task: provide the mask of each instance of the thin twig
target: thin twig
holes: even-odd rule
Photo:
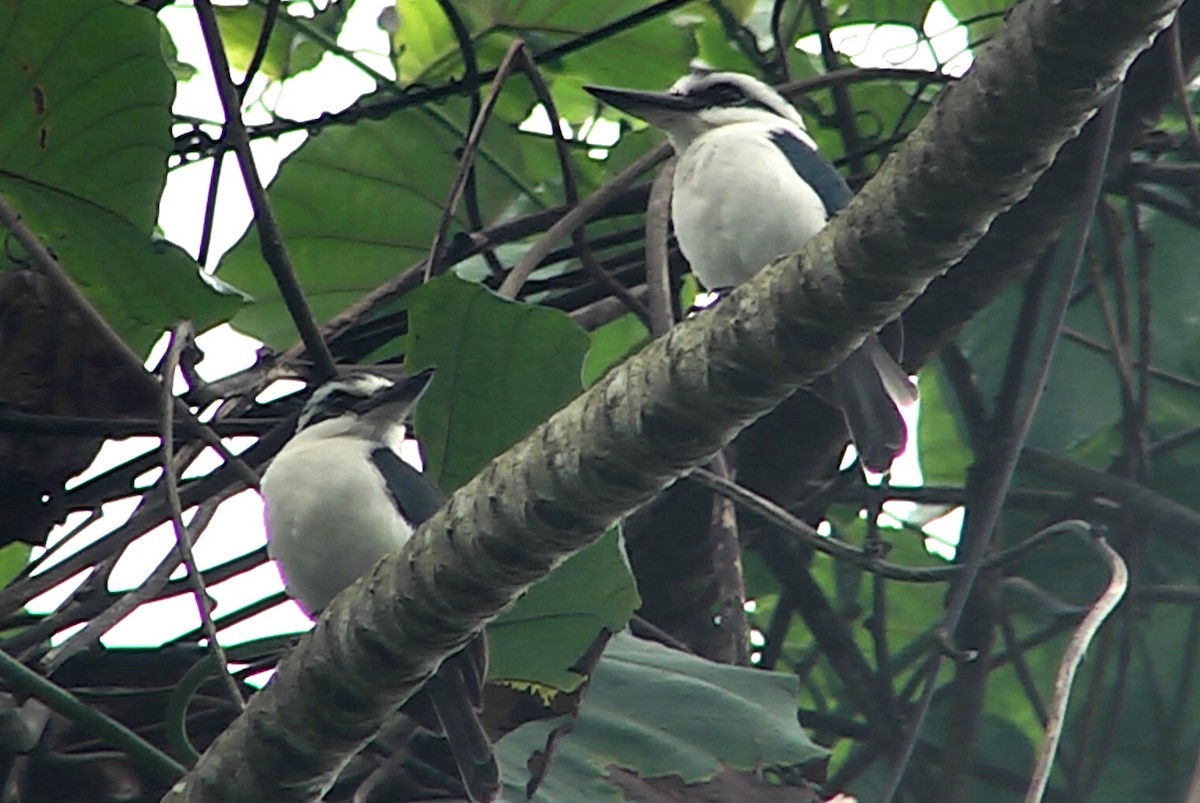
[[[469,104],[468,115],[472,128],[482,112],[481,84],[475,46],[468,26],[452,0],[438,0],[439,6],[449,22],[459,48],[464,70],[462,84],[468,95]],[[464,203],[471,230],[483,229],[484,223],[478,196],[477,173],[473,163],[468,172],[464,189]],[[494,275],[502,272],[502,267],[493,250],[489,248],[483,252],[483,258]]]
[[[498,68],[486,100],[475,115],[468,135],[464,144],[456,173],[436,231],[424,267],[424,281],[428,281],[439,268],[449,227],[464,190],[474,174],[475,156],[481,143],[484,131],[499,99],[501,91],[514,68],[518,55],[524,47],[523,41],[516,39],[511,42]]]
[[[1180,33],[1180,24],[1177,17],[1165,32],[1168,48],[1168,62],[1171,72],[1173,87],[1188,134],[1192,150],[1196,155],[1200,155],[1200,132],[1197,128],[1188,97],[1188,86],[1189,82],[1184,70]]]
[[[118,552],[144,533],[168,520],[165,502],[160,500],[147,505],[141,505],[127,521],[102,538],[63,558],[31,580],[47,589],[96,564],[98,560]],[[220,493],[233,493],[240,489],[234,479],[238,476],[231,464],[225,464],[203,477],[189,482],[181,489],[181,497],[185,507],[198,504]],[[295,429],[286,421],[260,438],[258,442],[244,453],[244,461],[255,466],[262,464],[279,449]],[[0,591],[0,616],[5,614],[24,604],[30,596],[24,587],[11,584]],[[152,459],[147,469],[157,465],[157,459]],[[152,452],[148,456],[156,458],[156,453]]]
[[[708,537],[712,558],[713,577],[718,597],[714,631],[708,642],[712,647],[707,656],[726,663],[743,666],[749,666],[749,625],[745,609],[745,588],[741,546],[738,534],[738,523],[733,500],[716,493],[712,500]],[[710,463],[710,473],[732,484],[732,469],[722,452],[717,452]]]
[[[774,670],[783,653],[783,650],[795,611],[795,607],[789,594],[783,591],[779,595],[768,626],[764,634],[765,642],[758,664],[759,667],[768,670]]]
[[[175,572],[181,562],[178,554],[172,549],[149,574],[138,588],[111,599],[100,598],[95,607],[85,607],[78,611],[66,611],[72,618],[54,623],[46,622],[47,627],[53,626],[53,632],[75,624],[77,620],[86,622],[83,628],[73,634],[64,642],[46,652],[40,660],[41,668],[50,673],[76,655],[86,650],[137,608],[144,604],[157,598],[160,590],[168,584],[170,576]],[[223,495],[201,505],[192,519],[191,525],[193,532],[200,533],[210,522]]]
[[[1148,375],[1184,390],[1195,392],[1200,390],[1200,381],[1162,369],[1151,364],[1143,369],[1146,364],[1139,360],[1136,366],[1140,370],[1146,370]],[[1090,350],[1107,356],[1111,354],[1111,349],[1102,343],[1070,327],[1064,327],[1062,333],[1064,337],[1077,343]]]
[[[660,170],[652,185],[645,218],[645,255],[649,327],[654,338],[666,334],[675,323],[670,280],[668,239],[669,235],[671,193],[676,162],[672,157]]]
[[[89,326],[111,351],[135,369],[134,373],[150,393],[158,394],[158,381],[145,368],[141,359],[91,304],[71,280],[55,258],[46,248],[4,197],[0,194],[0,224],[10,231],[25,250],[32,265],[51,280],[70,300]],[[229,450],[215,433],[196,418],[183,401],[178,399],[176,411],[180,418],[196,426],[204,442],[213,448],[241,479],[252,487],[258,488],[258,476]]]
[[[772,501],[707,469],[697,467],[687,478],[731,499],[747,510],[801,539],[806,546],[838,560],[842,560],[889,579],[917,583],[946,581],[963,571],[959,565],[922,568],[905,566],[883,560],[873,553],[858,548],[841,539],[823,535]],[[999,567],[1017,560],[1043,544],[1047,540],[1064,532],[1073,532],[1081,526],[1077,520],[1069,520],[1044,529],[1022,542],[990,557],[984,563],[985,567]]]
[[[358,104],[340,112],[322,114],[318,119],[306,120],[280,119],[248,129],[252,139],[274,139],[285,133],[296,131],[314,132],[333,125],[353,124],[363,119],[380,119],[403,109],[434,103],[462,93],[462,81],[452,80],[436,87],[407,91],[395,88],[396,97],[391,100],[367,104]],[[663,0],[535,54],[534,59],[539,63],[552,63],[565,56],[636,27],[649,20],[668,13],[692,0]],[[390,93],[395,83],[374,70],[322,32],[307,25],[306,19],[284,14],[281,21],[308,35],[330,52],[345,59],[381,84]],[[175,148],[174,155],[186,157],[196,152],[206,156],[222,144],[207,137],[193,137],[190,141],[200,144]],[[496,69],[480,71],[478,78],[480,84],[496,77]],[[269,0],[254,0],[256,5],[263,6]]]
[[[136,436],[159,436],[162,422],[147,418],[115,418],[57,415],[30,413],[0,404],[0,432],[11,432],[37,436],[71,438],[76,437],[87,438],[100,437],[121,438]],[[260,435],[278,423],[278,418],[261,417],[257,418],[232,418],[200,425],[187,421],[176,421],[174,426],[175,438],[196,437],[205,425],[223,437],[243,435]]]
[[[981,453],[987,441],[988,431],[986,404],[975,377],[974,370],[958,343],[950,342],[938,352],[942,369],[962,413],[969,445],[975,454]]]
[[[1040,803],[1045,792],[1063,729],[1072,682],[1087,648],[1103,623],[1123,598],[1128,586],[1128,569],[1120,556],[1098,533],[1089,541],[1108,563],[1111,575],[1110,582],[1079,626],[1067,646],[1056,677],[1044,739],[1038,751],[1038,757],[1029,788],[1024,798],[1024,803]]]
[[[211,167],[201,232],[201,236],[196,256],[197,262],[202,268],[206,268],[210,251],[215,224],[215,219],[217,208],[217,199],[224,160],[225,150],[214,155]]]
[[[210,0],[195,0],[196,11],[214,73],[215,82],[225,118],[225,134],[236,154],[253,211],[263,258],[272,273],[287,308],[310,357],[316,365],[316,379],[325,380],[337,374],[333,357],[321,334],[298,280],[285,246],[281,229],[257,170],[245,124],[241,116],[239,94],[232,80],[214,9]]]
[[[424,272],[425,259],[409,266],[364,295],[341,311],[328,319],[321,330],[329,342],[335,342],[365,318],[385,304],[419,285]],[[501,222],[484,231],[469,234],[470,247],[459,254],[462,259],[502,243],[513,242],[546,230],[573,210],[567,207],[559,207],[535,212],[510,221]],[[605,212],[615,215],[635,212],[642,203],[643,194],[649,189],[638,186],[617,193],[608,200],[617,208]],[[288,373],[288,367],[303,357],[303,344],[298,344],[282,354],[276,362],[281,372]]]
[[[1200,227],[1200,213],[1189,204],[1170,195],[1144,185],[1137,185],[1128,194],[1143,203],[1175,218],[1192,227]]]
[[[1136,270],[1138,332],[1138,395],[1137,426],[1145,438],[1144,471],[1148,476],[1152,457],[1149,441],[1149,426],[1151,390],[1150,376],[1152,357],[1153,328],[1152,323],[1152,295],[1150,257],[1151,246],[1142,224],[1139,204],[1133,202],[1129,207],[1130,227],[1134,243],[1134,255],[1137,263]]]
[[[980,450],[977,454],[986,454],[986,445],[994,442],[994,438],[998,435],[1011,433],[1018,422],[1018,417],[1029,366],[1038,332],[1039,322],[1042,318],[1047,288],[1055,262],[1055,248],[1047,248],[1041,255],[1023,289],[1020,307],[1013,331],[991,422],[988,430],[984,434],[985,450]]]
[[[770,17],[770,26],[775,52],[775,69],[779,81],[790,81],[790,65],[788,57],[794,43],[783,35],[783,11],[786,0],[774,0]]]
[[[1144,524],[1157,526],[1179,542],[1194,545],[1200,536],[1200,513],[1133,481],[1085,466],[1061,455],[1033,447],[1027,447],[1021,452],[1019,464],[1022,469],[1055,481],[1089,494],[1108,497],[1136,516]]]
[[[100,712],[97,708],[86,704],[74,695],[28,668],[4,652],[0,650],[0,677],[5,687],[15,692],[36,698],[87,733],[120,750],[152,778],[165,785],[172,784],[186,773],[186,768],[122,724]]]
[[[176,325],[173,331],[164,363],[162,380],[163,420],[161,439],[162,460],[167,499],[180,557],[191,582],[203,629],[208,642],[208,646],[236,709],[239,713],[245,709],[245,703],[240,690],[229,670],[229,665],[212,621],[212,605],[202,575],[197,566],[192,549],[192,534],[184,522],[174,459],[173,415],[174,407],[173,381],[180,354],[194,334],[191,323]]]
[[[273,34],[280,10],[281,0],[268,0],[264,14],[264,18],[255,47],[245,72],[243,79],[237,86],[237,91],[239,102],[243,101],[254,78],[264,61]]]
[[[834,102],[834,115],[838,129],[841,135],[843,146],[852,173],[859,174],[866,172],[866,163],[859,154],[861,145],[856,123],[854,107],[845,83],[834,83],[831,88]],[[836,72],[839,66],[837,53],[832,43],[832,27],[828,12],[822,0],[809,0],[808,5],[821,46],[820,55],[825,72]]]
[[[525,253],[509,273],[498,290],[499,295],[514,299],[529,276],[556,245],[589,220],[593,215],[627,187],[638,177],[669,156],[670,146],[664,143],[636,160],[609,180],[610,181],[553,224],[539,240]]]
[[[200,241],[197,253],[197,262],[202,266],[207,266],[215,220],[216,206],[221,174],[226,150],[221,149],[213,156]],[[264,15],[264,20],[255,48],[243,79],[237,86],[239,104],[243,102],[253,79],[263,63],[279,12],[281,0],[270,0]],[[225,139],[224,131],[221,140]]]
[[[551,133],[563,180],[565,201],[569,205],[578,205],[579,193],[572,158],[552,94],[529,50],[522,45],[518,52],[519,63],[534,89],[536,96],[543,106],[551,122]],[[599,281],[650,329],[651,323],[651,314],[641,300],[600,265],[592,251],[583,226],[579,226],[571,233],[577,256],[586,271]]]
[[[1134,371],[1131,358],[1128,351],[1128,343],[1123,340],[1116,307],[1107,290],[1098,260],[1094,257],[1087,259],[1091,281],[1109,340],[1126,418],[1131,421],[1135,412],[1136,396]],[[1114,249],[1120,246],[1115,238],[1111,243]],[[1106,219],[1106,215],[1100,215],[1102,223]],[[1121,277],[1117,276],[1117,282],[1121,281]]]
[[[1040,723],[1045,727],[1048,717],[1046,708],[1032,671],[1025,657],[1025,653],[1020,644],[1008,606],[1001,606],[999,613],[1000,628],[1005,648],[1005,656],[1009,658],[1019,683]]]
[[[963,572],[951,589],[942,626],[945,633],[955,632],[969,598],[974,581],[984,562],[994,529],[1045,386],[1071,295],[1074,279],[1079,267],[1103,184],[1121,95],[1119,83],[1101,108],[1098,135],[1095,142],[1090,172],[1078,208],[1078,224],[1069,251],[1069,269],[1063,279],[1054,304],[1045,320],[1046,335],[1041,344],[1033,373],[1028,382],[1029,393],[1012,426],[994,455],[990,492],[981,495],[981,503],[966,521],[961,558]],[[942,661],[942,653],[935,653],[920,702],[912,716],[882,803],[891,803],[899,789],[933,698]]]

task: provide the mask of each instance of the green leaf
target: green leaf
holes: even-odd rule
[[[1006,13],[1013,4],[1007,0],[942,0],[948,11],[962,24],[967,26],[972,44],[979,43],[982,39],[992,36],[1003,27]]]
[[[363,120],[353,126],[332,128],[313,138],[285,162],[269,194],[299,280],[317,319],[322,322],[406,267],[426,257],[457,169],[465,102],[457,100],[431,110],[411,109],[381,121]],[[549,174],[546,161],[553,148],[542,138],[523,135],[510,126],[492,125],[485,134],[477,166],[480,205],[485,223],[494,222],[519,197],[539,201],[519,176]],[[296,332],[278,290],[261,256],[257,232],[251,228],[221,262],[221,276],[258,300],[234,319],[236,327],[282,349],[296,341]],[[468,225],[461,203],[451,233]]]
[[[130,221],[89,201],[0,171],[0,192],[16,203],[26,224],[51,252],[104,318],[138,354],[146,354],[164,329],[177,321],[191,319],[200,331],[229,318],[243,301],[237,294],[219,293],[204,280],[197,264],[181,249],[165,241],[153,242]],[[24,264],[26,257],[12,253],[16,245],[9,245],[14,264]]]
[[[446,274],[407,296],[410,330],[406,364],[411,370],[436,365],[435,379],[417,411],[416,430],[424,449],[426,473],[448,492],[460,486],[485,465],[580,393],[580,367],[589,342],[586,334],[564,314],[556,310],[507,301],[480,286]],[[494,678],[527,681],[569,692],[584,679],[571,669],[602,629],[621,630],[640,603],[618,534],[614,532],[570,559],[523,596],[512,609],[489,627],[490,675]]]
[[[824,760],[827,752],[810,741],[796,722],[797,680],[791,676],[720,664],[618,633],[598,663],[576,724],[558,747],[546,778],[533,801],[602,803],[628,800],[618,780],[627,774],[639,782],[660,780],[695,785],[696,800],[706,790],[714,790],[730,769],[761,776],[775,770],[791,770]],[[529,777],[528,760],[533,753],[544,749],[547,735],[559,722],[539,722],[525,725],[497,742],[497,752],[502,764],[507,799],[524,799],[523,788]]]
[[[1072,341],[1063,339],[1058,345],[1054,362],[1026,444],[1054,451],[1068,451],[1113,425],[1122,414],[1112,366],[1106,358]],[[1012,285],[967,325],[958,341],[976,373],[982,397],[990,402],[996,398],[1003,380],[1010,344],[1016,333],[1023,288]],[[1065,325],[1102,341],[1107,341],[1094,300],[1085,300],[1072,306]],[[1047,299],[1057,291],[1067,267],[1061,254],[1051,272]],[[1061,242],[1067,242],[1071,235],[1067,232]],[[1035,344],[1034,353],[1041,347]]]
[[[975,744],[979,754],[973,766],[988,770],[973,772],[965,799],[975,803],[1021,803],[1023,793],[1013,788],[1024,784],[1033,767],[1034,743],[1004,718],[989,713],[982,716]],[[893,763],[885,757],[875,759],[849,783],[844,791],[862,802],[883,799],[893,772]],[[956,749],[961,743],[961,737],[955,742],[956,734],[946,735],[944,723],[946,704],[939,701],[931,711],[927,727],[923,731],[917,749],[940,751]],[[989,781],[996,777],[1008,782],[1001,785]],[[1055,799],[1053,793],[1045,799]],[[946,697],[947,704],[953,698]]]
[[[930,5],[930,0],[890,0],[882,9],[876,0],[849,0],[830,7],[830,19],[835,28],[856,23],[877,24],[893,23],[910,26],[917,31],[921,30]]]
[[[943,609],[945,589],[940,583],[902,583],[890,581],[886,584],[887,604],[887,636],[894,662],[904,650],[925,637],[932,625],[937,622]],[[921,534],[906,530],[881,529],[880,538],[888,544],[887,560],[905,566],[926,568],[945,567],[947,561],[930,554],[925,547],[925,539]],[[863,573],[861,569],[847,569],[842,562],[825,556],[814,559],[813,573],[831,598],[846,603],[847,572]],[[866,519],[855,514],[851,520],[841,516],[834,529],[838,537],[853,543],[861,543],[865,537]],[[867,575],[863,574],[864,581],[858,584],[855,609],[864,613],[873,610],[873,591]],[[874,646],[865,619],[854,628],[855,639],[866,656],[874,656]],[[893,666],[891,671],[896,672],[901,667]]]
[[[570,668],[587,649],[603,628],[614,633],[624,628],[640,604],[619,532],[615,530],[570,559],[527,592],[516,605],[487,627],[489,654],[489,677],[498,680],[530,682],[567,692],[574,691],[586,678]]]
[[[1065,453],[1120,424],[1123,413],[1112,357],[1064,336],[1060,342],[1027,444]],[[1150,258],[1153,362],[1156,367],[1194,379],[1200,378],[1200,362],[1194,357],[1200,344],[1200,317],[1195,315],[1192,301],[1200,292],[1200,278],[1192,268],[1200,237],[1196,230],[1161,214],[1148,214],[1144,230],[1154,245]],[[1003,379],[1009,345],[1014,335],[1023,289],[1017,285],[1008,289],[966,326],[959,342],[972,364],[984,399],[994,400]],[[1111,342],[1097,296],[1085,267],[1074,288],[1075,301],[1068,310],[1065,326],[1108,348]],[[1200,396],[1193,392],[1187,404],[1160,393],[1163,383],[1156,379],[1151,418],[1177,427]],[[1049,277],[1048,299],[1060,284],[1067,268],[1065,250],[1061,245]],[[1094,235],[1091,242],[1094,258],[1106,264],[1112,252],[1106,239]],[[1128,236],[1120,244],[1126,265],[1137,265]],[[1108,276],[1103,285],[1111,304],[1117,296],[1115,281]],[[1136,298],[1135,277],[1127,276],[1126,296]],[[1069,242],[1073,234],[1067,229],[1060,242]],[[1130,330],[1139,331],[1135,313]]]
[[[632,313],[628,313],[600,327],[591,332],[591,345],[588,351],[583,371],[583,383],[585,387],[590,387],[610,369],[638,351],[650,341],[650,334],[639,318]]]
[[[282,80],[313,68],[319,63],[325,52],[325,46],[288,22],[286,6],[278,14],[259,72],[273,80]],[[222,39],[232,68],[244,73],[249,66],[266,20],[266,10],[259,4],[253,3],[246,6],[219,6],[215,8]],[[347,12],[335,1],[311,17],[300,18],[304,26],[323,32],[335,39]]]
[[[393,35],[393,53],[399,83],[407,85],[423,79],[426,72],[459,49],[449,20],[436,0],[416,0],[402,4],[396,0],[399,22]],[[465,4],[459,13],[470,19],[473,9]]]
[[[917,425],[917,435],[921,466],[925,482],[932,485],[965,484],[966,472],[974,460],[973,454],[966,444],[961,423],[961,416],[953,395],[947,388],[940,363],[933,360],[922,369],[919,376],[920,404]]]
[[[5,588],[25,567],[28,563],[32,548],[29,544],[14,542],[0,548],[0,589]]]
[[[1191,606],[1158,605],[1139,610],[1123,695],[1118,697],[1116,679],[1106,678],[1100,692],[1100,701],[1122,701],[1113,730],[1112,748],[1106,756],[1093,800],[1104,803],[1134,800],[1184,800],[1200,743],[1200,695],[1195,694],[1195,616]],[[1092,732],[1084,729],[1096,727],[1085,718],[1083,705],[1070,711],[1067,738],[1077,742]],[[1094,667],[1085,662],[1085,670],[1074,686],[1077,695],[1088,686]]]
[[[7,173],[78,197],[118,214],[149,235],[155,221],[171,143],[170,128],[174,81],[162,58],[159,24],[152,14],[105,0],[57,0],[51,3],[5,3],[0,9],[0,122],[0,163]]]
[[[174,80],[162,57],[161,30],[153,15],[104,0],[65,0],[56,3],[6,4],[0,8],[0,101],[6,112],[0,120],[0,191],[15,205],[28,226],[57,257],[62,266],[111,325],[139,353],[145,353],[164,328],[181,319],[192,319],[200,330],[228,318],[239,304],[235,297],[220,295],[202,281],[197,264],[175,246],[150,242],[165,177]],[[28,259],[12,244],[0,260],[0,270],[26,266]]]
[[[687,70],[690,59],[694,57],[699,29],[721,30],[719,22],[706,4],[692,3],[598,41],[577,52],[540,65],[554,93],[560,114],[576,123],[589,115],[596,104],[576,90],[585,83],[665,88]],[[607,3],[580,3],[567,0],[520,0],[511,3],[461,4],[457,6],[470,33],[481,67],[496,66],[510,41],[522,38],[535,53],[545,51],[646,8],[641,0],[617,0]],[[400,6],[400,24],[392,38],[401,83],[434,83],[462,74],[460,47],[437,0],[413,0]],[[507,120],[523,119],[532,102],[532,94],[522,89],[524,102],[500,110]]]
[[[425,472],[449,493],[467,481],[485,464],[529,432],[581,392],[580,369],[588,344],[588,336],[561,311],[507,301],[482,287],[448,274],[419,288],[409,298],[410,328],[407,366],[413,370],[432,365],[438,368],[432,384],[417,412],[416,429],[425,450]]]

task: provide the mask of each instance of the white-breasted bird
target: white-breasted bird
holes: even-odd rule
[[[399,382],[371,373],[350,374],[328,381],[315,391],[302,410],[295,435],[282,448],[264,474],[261,483],[268,537],[268,555],[278,564],[287,592],[307,614],[315,617],[333,597],[371,569],[379,559],[403,546],[417,527],[442,505],[443,495],[425,476],[402,460],[397,452],[403,438],[405,418],[429,385],[434,370],[428,369]],[[487,649],[480,636],[445,661],[424,688],[450,746],[465,789],[472,801],[492,801],[498,791],[499,775],[491,745],[479,719]]]
[[[772,88],[749,75],[698,69],[680,79],[665,93],[591,86],[585,88],[598,99],[664,130],[677,155],[670,214],[679,246],[701,284],[711,291],[725,290],[746,281],[778,257],[797,251],[852,199],[852,192],[832,164],[819,152],[797,110]],[[885,472],[907,441],[906,427],[897,405],[916,401],[916,388],[874,334],[828,375],[829,397],[842,411],[864,465],[875,472]]]

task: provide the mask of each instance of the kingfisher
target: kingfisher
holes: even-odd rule
[[[370,570],[384,556],[401,548],[418,528],[445,500],[438,488],[419,471],[402,460],[398,452],[405,433],[404,422],[429,385],[434,369],[427,369],[398,382],[373,373],[347,374],[320,385],[303,407],[295,434],[275,457],[261,479],[270,557],[277,563],[288,595],[313,618],[342,590]],[[481,633],[460,652],[448,657],[423,688],[451,748],[464,788],[473,803],[494,801],[499,789],[499,772],[490,741],[480,719],[483,683],[486,672],[486,647]]]
[[[707,290],[719,293],[747,281],[777,258],[797,251],[852,199],[853,193],[831,162],[819,151],[798,111],[773,88],[747,74],[695,69],[663,93],[595,86],[584,87],[597,99],[664,130],[677,156],[670,215],[678,244],[697,279]],[[916,402],[917,388],[873,333],[860,347],[829,373],[824,383],[830,400],[841,410],[864,467],[885,474],[907,442],[907,428],[898,406]]]

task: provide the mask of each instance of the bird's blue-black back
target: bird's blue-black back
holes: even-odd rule
[[[792,132],[785,129],[772,131],[770,137],[772,141],[787,157],[796,173],[814,190],[824,205],[827,216],[831,217],[846,206],[853,197],[853,193],[831,162],[823,155],[811,147]]]
[[[382,476],[397,506],[405,520],[415,527],[432,516],[444,501],[444,497],[437,487],[420,472],[406,463],[391,449],[381,446],[371,452],[371,460]]]

